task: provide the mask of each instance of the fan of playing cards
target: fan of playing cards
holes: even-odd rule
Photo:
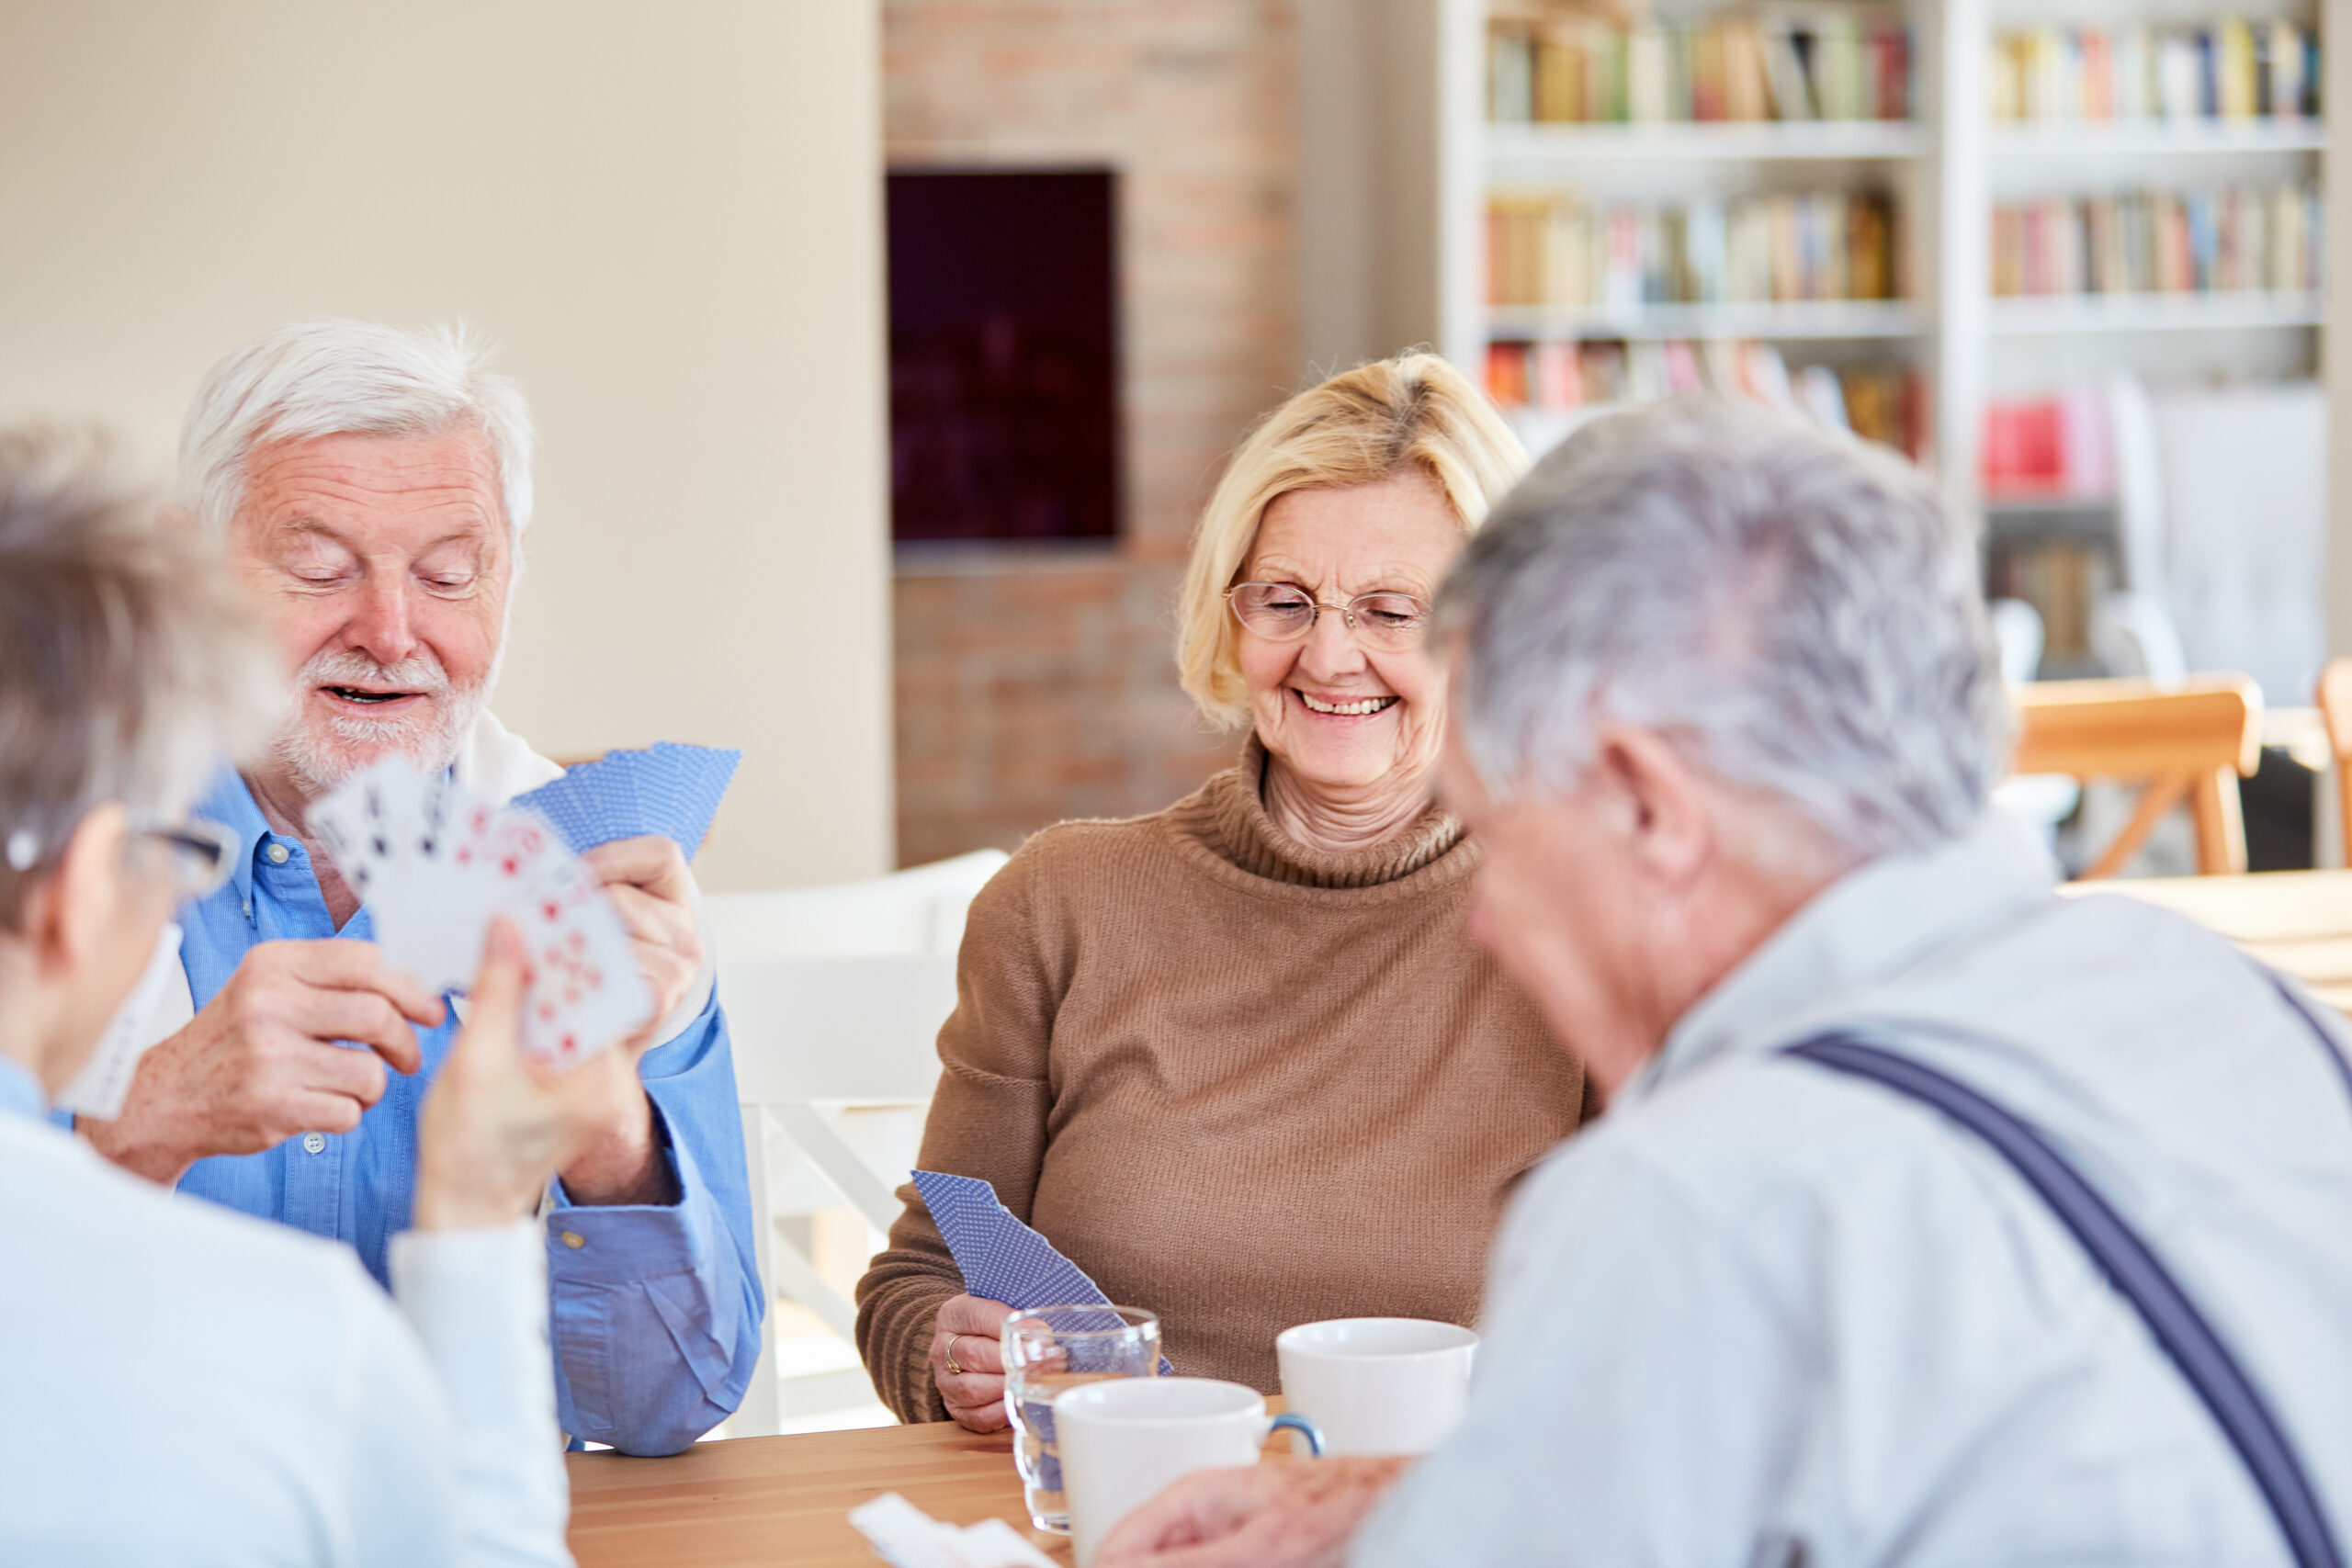
[[[361,898],[384,956],[439,993],[464,992],[477,974],[492,919],[506,917],[523,936],[530,967],[521,1029],[523,1048],[535,1058],[561,1066],[586,1060],[650,1021],[652,992],[637,968],[629,936],[594,874],[540,819],[525,811],[502,810],[470,795],[447,776],[426,776],[401,760],[369,766],[313,807],[308,820]]]

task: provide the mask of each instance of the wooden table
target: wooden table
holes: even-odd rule
[[[581,1568],[879,1568],[881,1561],[845,1519],[849,1510],[885,1492],[897,1491],[933,1517],[967,1526],[992,1516],[1025,1525],[1021,1487],[1012,1464],[1011,1434],[975,1435],[950,1422],[929,1425],[705,1442],[673,1459],[635,1459],[605,1451],[568,1455],[572,1497],[570,1543]],[[1031,1531],[1028,1538],[1056,1562],[1069,1562],[1069,1539]]]
[[[2066,884],[2062,891],[2071,895],[2114,893],[2170,908],[2228,937],[2255,956],[2301,981],[2317,998],[2352,1014],[2352,870],[2263,873],[2235,875],[2116,879]]]

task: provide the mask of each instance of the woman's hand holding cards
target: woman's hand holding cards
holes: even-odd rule
[[[984,1433],[1005,1429],[1010,1422],[1004,1407],[1005,1383],[1000,1329],[1013,1309],[1003,1303],[965,1295],[952,1298],[940,1306],[929,1359],[949,1415],[967,1429]]]
[[[520,1016],[527,961],[522,939],[510,921],[494,919],[464,1024],[422,1110],[414,1220],[422,1231],[502,1225],[532,1213],[553,1176],[605,1130],[608,1087],[598,1080],[616,1068],[634,1075],[634,1062],[628,1053],[611,1050],[571,1069],[559,1068],[527,1058],[520,1043]]]

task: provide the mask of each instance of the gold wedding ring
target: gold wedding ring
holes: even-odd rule
[[[947,1372],[956,1375],[965,1375],[967,1371],[957,1363],[956,1356],[956,1344],[964,1335],[955,1334],[950,1337],[946,1348],[944,1360]]]

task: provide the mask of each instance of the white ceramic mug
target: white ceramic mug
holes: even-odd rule
[[[1301,1325],[1280,1334],[1276,1345],[1284,1400],[1288,1410],[1307,1416],[1320,1427],[1332,1454],[1423,1454],[1437,1449],[1464,1416],[1477,1336],[1472,1331],[1448,1323],[1404,1318],[1355,1318]]]
[[[1263,1397],[1243,1384],[1204,1379],[1174,1377],[1104,1381],[1067,1390],[1053,1401],[1064,1492],[1079,1568],[1091,1564],[1102,1541],[1127,1516],[1180,1478],[1195,1471],[1255,1464],[1267,1438],[1279,1427],[1300,1431],[1315,1454],[1323,1452],[1322,1437],[1311,1422],[1294,1416],[1268,1416]]]

